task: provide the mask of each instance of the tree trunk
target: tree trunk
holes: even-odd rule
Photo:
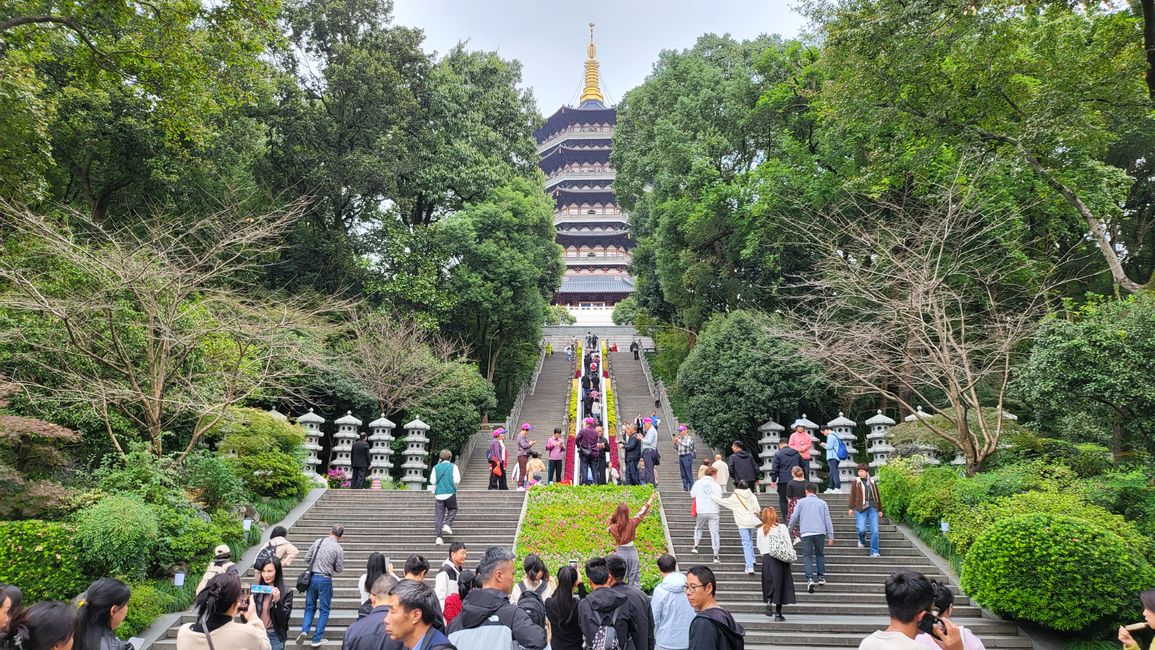
[[[1145,52],[1148,66],[1146,73],[1146,81],[1150,98],[1155,101],[1155,0],[1141,0]]]

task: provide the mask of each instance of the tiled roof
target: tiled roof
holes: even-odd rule
[[[544,125],[535,131],[535,136],[538,142],[543,142],[552,135],[570,126],[578,124],[616,124],[616,110],[612,108],[596,107],[578,108],[563,106],[546,120]]]
[[[633,280],[627,276],[621,275],[619,276],[591,276],[587,277],[575,276],[565,276],[557,293],[631,293],[634,289]]]

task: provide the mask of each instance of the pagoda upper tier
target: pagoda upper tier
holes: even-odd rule
[[[579,106],[563,106],[546,120],[543,126],[536,131],[540,167],[547,178],[545,188],[555,203],[554,222],[557,229],[557,241],[565,250],[566,272],[561,287],[555,296],[555,303],[582,308],[608,308],[633,292],[634,283],[627,271],[634,242],[628,229],[628,216],[620,209],[612,186],[616,175],[611,163],[613,129],[616,124],[616,109],[606,105],[601,88],[591,23],[591,33],[585,66],[584,87]]]

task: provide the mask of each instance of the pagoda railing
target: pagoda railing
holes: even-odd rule
[[[603,126],[596,130],[588,130],[580,131],[567,129],[559,132],[546,139],[542,144],[538,145],[538,150],[539,154],[566,140],[580,140],[607,139],[612,136],[613,128],[610,126]],[[587,129],[593,127],[582,127]]]

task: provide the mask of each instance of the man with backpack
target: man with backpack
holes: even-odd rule
[[[508,548],[492,547],[486,551],[479,564],[477,574],[482,586],[470,592],[463,601],[461,613],[453,619],[448,631],[449,641],[461,650],[540,650],[547,645],[545,629],[535,625],[525,611],[510,603],[509,598],[515,582],[514,554]]]
[[[465,543],[459,542],[453,542],[449,548],[448,558],[443,563],[435,579],[434,589],[440,604],[443,608],[445,600],[450,594],[458,593],[458,578],[468,555]]]
[[[204,574],[197,587],[195,593],[199,594],[213,577],[225,573],[231,573],[239,576],[239,571],[235,563],[230,560],[231,551],[227,544],[221,544],[216,547],[214,551],[214,560],[209,563]]]
[[[858,548],[864,548],[866,544],[866,533],[868,525],[870,530],[870,556],[874,558],[881,557],[879,550],[879,519],[882,515],[882,504],[879,491],[876,483],[869,475],[869,466],[865,464],[858,464],[857,469],[858,479],[851,484],[848,515],[856,517],[856,530],[858,537]]]
[[[835,434],[830,426],[826,425],[819,430],[825,435],[825,442],[820,443],[822,447],[826,449],[826,455],[829,474],[827,492],[832,493],[841,493],[841,482],[839,472],[841,461],[848,459],[848,451],[843,441]]]
[[[596,557],[586,561],[584,573],[592,591],[578,602],[578,619],[585,641],[585,650],[624,650],[630,634],[631,621],[627,595],[612,588],[612,579],[605,559]]]
[[[628,567],[624,558],[616,553],[607,556],[605,560],[612,582],[612,589],[626,596],[629,623],[628,634],[622,647],[626,650],[655,650],[654,629],[655,625],[649,596],[637,586],[626,583]]]

